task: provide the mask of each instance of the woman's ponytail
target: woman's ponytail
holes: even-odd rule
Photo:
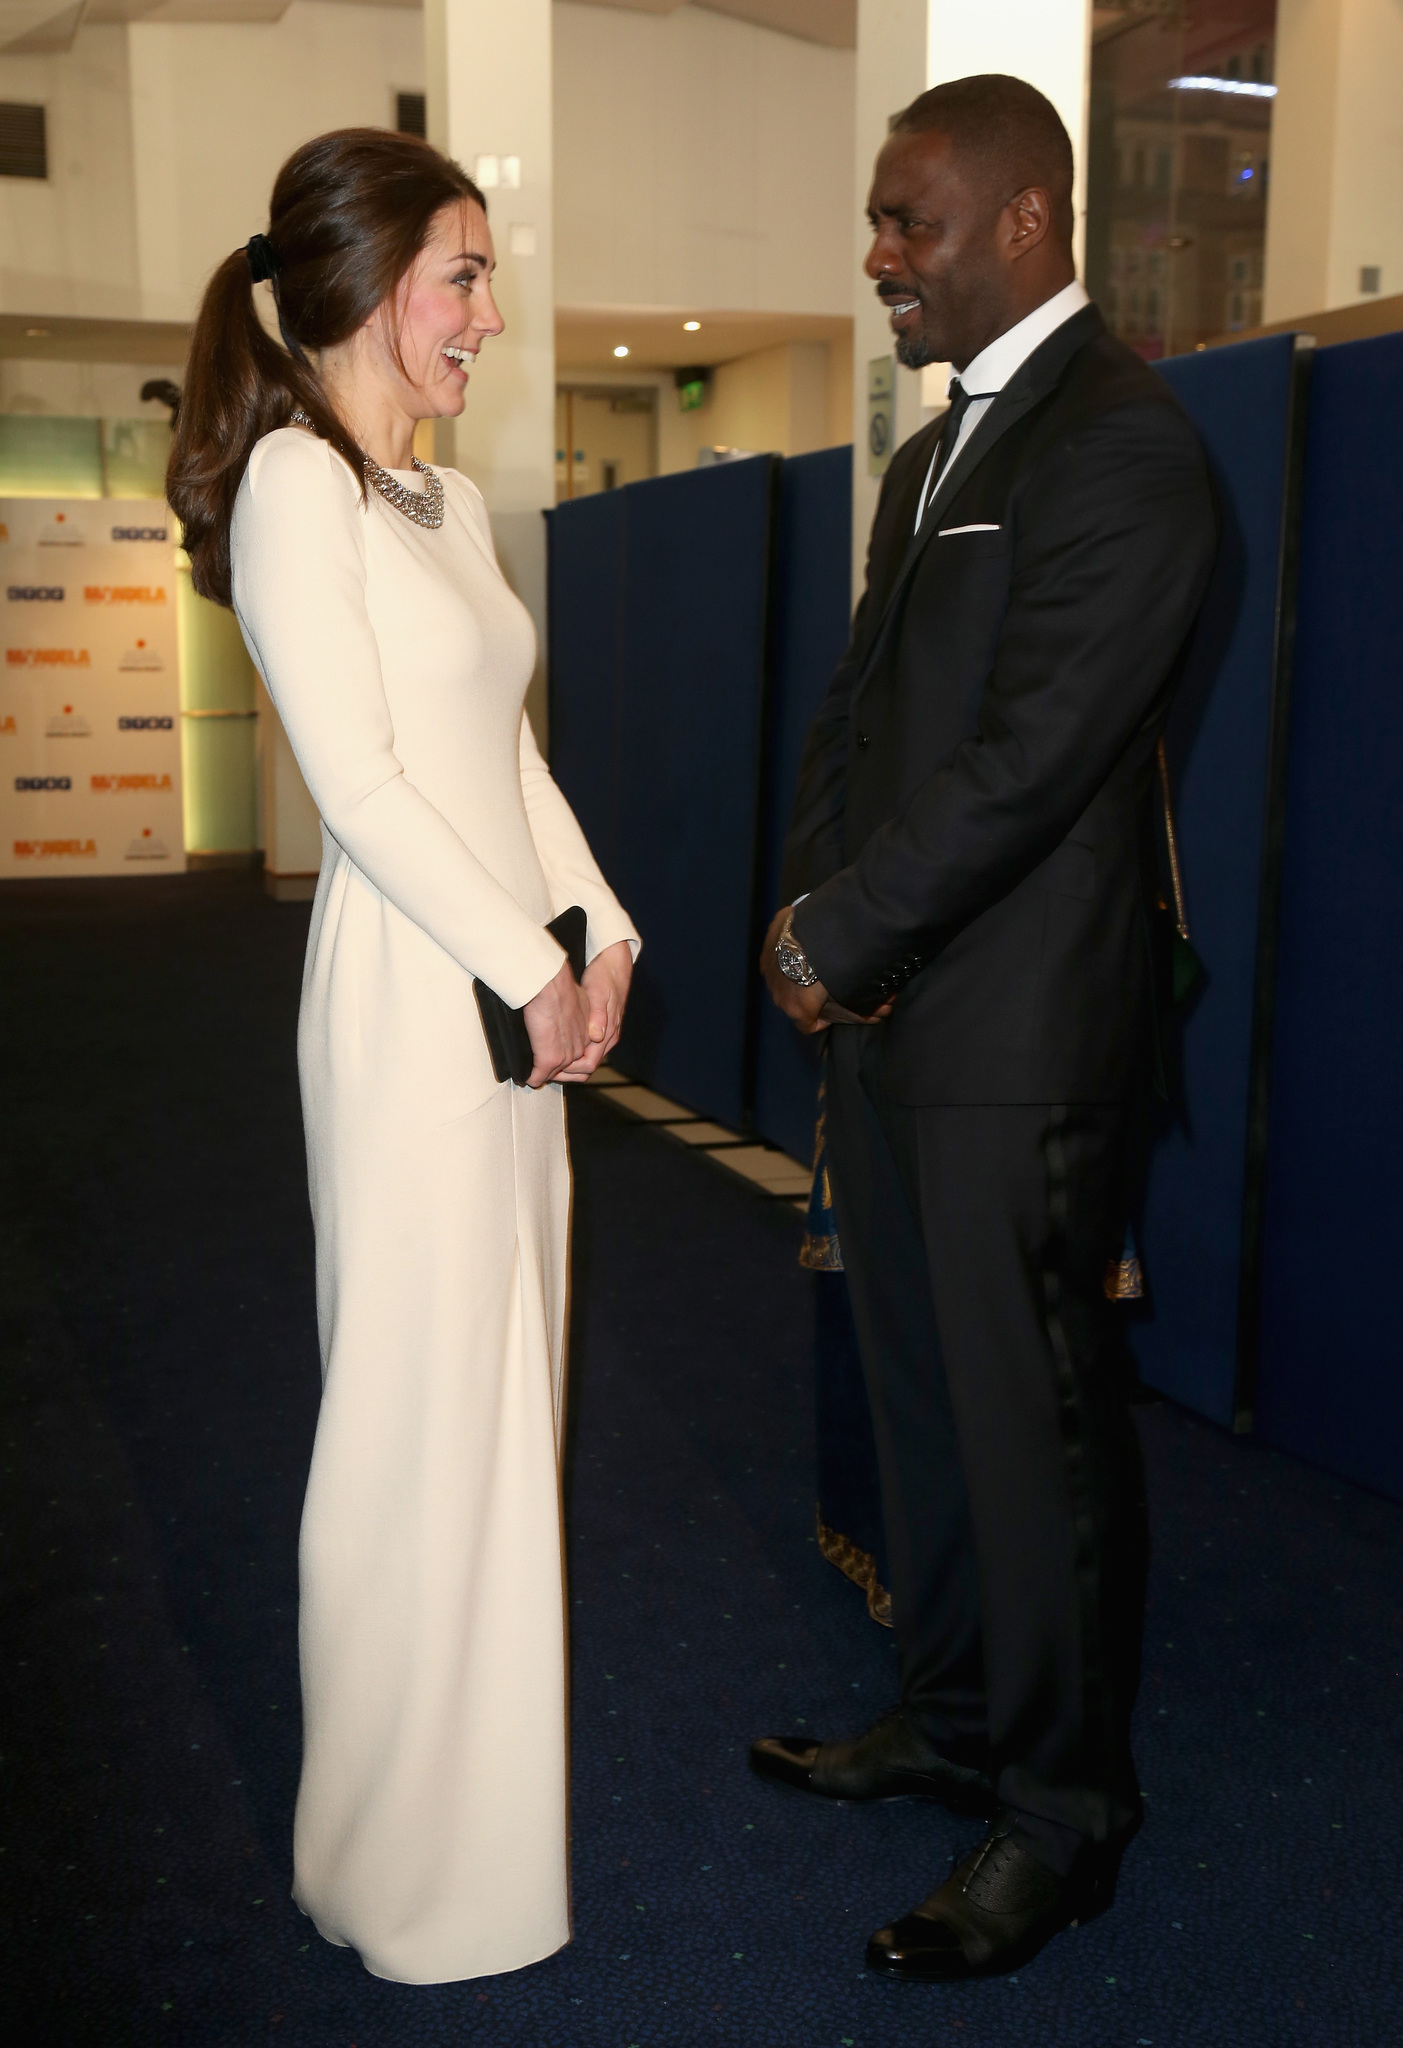
[[[252,449],[260,438],[286,422],[297,404],[310,411],[320,396],[308,371],[267,335],[254,304],[254,280],[246,253],[242,248],[224,259],[209,282],[196,323],[167,475],[167,498],[180,522],[197,592],[226,606],[232,603],[229,534],[235,498]]]
[[[239,487],[255,444],[301,409],[320,436],[339,451],[365,489],[365,455],[330,405],[308,354],[345,341],[391,296],[425,245],[435,213],[454,202],[483,205],[482,195],[460,167],[420,140],[386,130],[338,130],[301,147],[283,167],[274,186],[269,235],[257,235],[221,263],[209,282],[197,317],[167,475],[167,499],[180,522],[197,592],[221,604],[231,605],[230,525]],[[266,332],[254,300],[256,284],[270,281],[284,347]]]

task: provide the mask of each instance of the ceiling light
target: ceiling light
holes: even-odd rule
[[[1277,87],[1273,84],[1237,80],[1201,75],[1191,75],[1171,79],[1167,82],[1170,89],[1209,92],[1268,99],[1276,97]]]
[[[692,319],[684,322],[683,325],[684,331],[691,332],[699,331],[701,324],[698,320]]]
[[[624,358],[628,356],[629,350],[626,345],[619,345],[614,348],[613,353],[616,358]]]
[[[26,338],[49,338],[50,330],[44,327],[32,326],[25,329]]]

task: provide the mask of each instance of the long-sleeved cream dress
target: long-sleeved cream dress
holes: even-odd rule
[[[562,1090],[496,1083],[471,988],[474,975],[520,1006],[554,977],[563,955],[543,923],[574,902],[588,911],[590,953],[635,935],[538,753],[522,705],[536,650],[531,621],[498,572],[483,500],[467,478],[445,471],[445,521],[425,530],[370,492],[367,505],[342,459],[303,429],[287,427],[257,444],[238,496],[232,531],[234,608],[323,820],[323,856],[305,966],[298,1044],[315,1234],[323,1393],[302,1527],[300,1560],[304,1759],[296,1813],[294,1897],[328,1939],[354,1947],[375,1975],[422,1984],[510,1970],[547,1956],[567,1940],[565,1646],[559,1469],[569,1185]]]

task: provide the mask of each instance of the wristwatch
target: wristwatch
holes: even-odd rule
[[[776,961],[781,972],[798,986],[806,988],[816,984],[818,976],[792,931],[792,909],[785,922],[775,946]]]

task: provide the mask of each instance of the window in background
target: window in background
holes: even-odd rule
[[[1266,200],[1269,166],[1276,0],[1097,0],[1094,7],[1086,265],[1087,283],[1113,330],[1149,361],[1190,350],[1209,338],[1254,327],[1261,322]]]
[[[43,105],[0,102],[0,176],[45,179],[47,175],[46,109]]]
[[[395,125],[398,132],[415,136],[421,139],[426,138],[426,95],[422,92],[408,92],[402,91],[395,94],[396,117]]]

